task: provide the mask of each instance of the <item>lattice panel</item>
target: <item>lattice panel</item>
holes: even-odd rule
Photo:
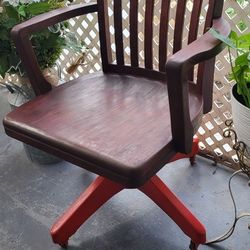
[[[229,57],[227,49],[225,50],[217,57],[216,66],[214,88],[214,97],[213,110],[203,118],[203,123],[198,131],[198,135],[201,141],[200,146],[202,155],[213,159],[217,162],[222,162],[226,165],[235,169],[238,168],[237,162],[238,162],[236,154],[232,148],[233,142],[228,139],[223,138],[223,132],[226,127],[224,122],[228,119],[232,119],[230,100],[231,100],[230,90],[234,83],[234,82],[228,80],[227,76],[230,71]],[[250,21],[250,6],[249,1],[238,1],[226,0],[224,8],[224,16],[230,24],[232,29],[233,30],[240,34],[249,33]]]
[[[71,28],[76,34],[79,39],[83,39],[90,48],[89,55],[86,61],[85,67],[79,67],[78,70],[73,77],[77,77],[84,73],[101,70],[99,54],[99,42],[97,20],[96,14],[90,14],[83,17],[74,18],[69,21]],[[146,0],[139,0],[138,33],[139,59],[139,65],[143,67],[144,65],[144,26],[145,4]],[[154,13],[154,23],[153,50],[154,54],[153,63],[154,69],[158,70],[158,65],[159,61],[158,57],[159,35],[159,31],[161,0],[155,0]],[[125,63],[130,64],[129,27],[129,16],[130,0],[122,0],[123,8],[123,24],[124,46]],[[171,2],[170,15],[168,41],[169,39],[168,48],[168,56],[172,55],[173,43],[173,32],[175,24],[176,10],[177,0],[172,0]],[[110,32],[112,55],[113,60],[115,63],[115,54],[116,50],[115,46],[113,18],[113,4],[114,0],[108,0],[109,4],[108,15],[109,13]],[[68,78],[64,66],[68,66],[76,59],[66,50],[61,57],[60,63],[64,69],[64,77]],[[199,34],[201,35],[204,29],[205,19],[204,15],[207,9],[209,0],[203,0],[203,12],[200,17]],[[190,19],[192,9],[193,5],[191,0],[187,0],[186,20]],[[189,27],[189,22],[187,22],[184,29],[183,42],[184,47],[187,43],[187,38]],[[84,2],[96,2],[90,0]],[[80,0],[75,2],[81,2]]]
[[[88,14],[84,16],[73,18],[69,20],[69,26],[71,31],[74,32],[77,38],[85,43],[88,49],[84,64],[78,67],[74,74],[70,75],[65,70],[77,60],[77,56],[73,54],[69,51],[65,49],[61,55],[58,63],[61,67],[62,71],[62,79],[66,80],[76,78],[82,75],[102,70],[101,69],[100,53],[99,34],[97,18],[97,13],[91,13],[93,14]],[[95,2],[93,1],[84,0],[85,3],[91,2]],[[82,0],[77,2],[83,2]]]

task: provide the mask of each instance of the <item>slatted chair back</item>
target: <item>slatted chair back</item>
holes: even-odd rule
[[[181,49],[183,45],[183,32],[189,30],[186,41],[188,44],[197,39],[202,7],[207,9],[203,27],[203,32],[207,31],[208,27],[211,27],[212,19],[221,17],[223,5],[223,0],[177,0],[179,1],[167,0],[97,0],[99,12],[98,14],[100,34],[101,51],[103,68],[104,72],[111,72],[141,75],[157,79],[165,79],[165,66],[167,59],[167,55],[175,53]],[[141,30],[141,26],[144,26],[144,32],[142,48],[143,54],[139,49],[141,41],[139,37]],[[129,36],[129,53],[126,53],[125,46],[125,35]],[[173,29],[173,35],[170,31],[171,20],[176,20]],[[124,17],[128,15],[128,27],[124,27]],[[159,20],[158,31],[155,30],[155,19]],[[186,15],[187,7],[191,7],[191,15]],[[157,40],[158,48],[153,47],[155,38]],[[190,72],[189,80],[193,80],[193,72]],[[170,37],[172,35],[171,43],[172,47],[168,46]],[[171,13],[171,10],[175,4],[175,13]],[[124,5],[128,9],[128,13],[124,13]],[[201,65],[199,70],[201,77],[203,69]],[[112,30],[114,34],[114,42],[112,45]],[[186,24],[187,29],[183,29]]]

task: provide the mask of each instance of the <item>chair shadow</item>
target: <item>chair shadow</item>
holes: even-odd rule
[[[150,234],[150,231],[145,233],[145,228],[134,227],[136,223],[136,218],[134,223],[132,220],[125,223],[122,223],[115,227],[111,230],[103,234],[101,234],[85,241],[81,242],[78,246],[74,245],[70,245],[70,241],[67,250],[129,250],[177,250],[175,249],[182,250],[186,250],[185,248],[181,249],[176,241],[176,245],[172,242],[167,242],[156,236],[158,235]],[[188,247],[189,242],[187,242]]]
[[[229,248],[225,247],[224,247],[220,245],[217,245],[220,243],[216,244],[213,244],[207,245],[207,249],[208,248],[212,250],[226,250]]]

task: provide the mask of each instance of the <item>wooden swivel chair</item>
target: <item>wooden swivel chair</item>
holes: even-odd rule
[[[5,131],[10,136],[38,148],[95,173],[99,176],[69,209],[61,217],[52,227],[51,234],[54,242],[66,247],[69,238],[91,215],[111,197],[125,188],[136,188],[143,192],[165,211],[191,240],[190,248],[195,249],[206,241],[206,234],[204,226],[197,219],[155,174],[168,162],[184,157],[194,157],[198,149],[196,140],[193,144],[193,137],[200,123],[202,115],[210,111],[212,106],[212,93],[215,56],[223,49],[223,45],[208,32],[197,39],[197,33],[202,0],[194,0],[189,28],[188,45],[182,48],[182,34],[185,16],[186,1],[177,1],[177,5],[172,56],[167,59],[167,47],[170,0],[161,0],[159,39],[159,64],[157,70],[153,68],[153,36],[154,0],[145,1],[144,32],[144,64],[140,66],[138,51],[138,0],[130,0],[129,22],[130,40],[130,65],[125,64],[122,25],[122,0],[115,0],[113,5],[114,17],[115,43],[116,49],[115,58],[112,58],[109,29],[108,4],[106,0],[98,0],[97,3],[80,4],[53,11],[33,18],[15,27],[12,31],[12,36],[37,97],[8,114],[4,120]],[[43,76],[40,70],[29,39],[31,33],[67,19],[97,11],[98,17],[102,65],[102,71],[84,76],[53,89]],[[212,26],[225,35],[229,35],[230,27],[221,17],[224,0],[210,0],[205,21],[205,31]],[[197,82],[193,83],[193,68],[199,63]]]

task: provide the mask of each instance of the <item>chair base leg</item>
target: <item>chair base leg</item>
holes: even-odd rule
[[[99,176],[80,196],[53,225],[50,232],[54,243],[61,245],[62,247],[66,247],[68,243],[68,240],[87,219],[100,207],[108,200],[114,195],[124,189],[124,186],[118,183],[116,183],[106,178]]]
[[[192,167],[195,163],[196,155],[197,155],[199,151],[199,147],[198,145],[199,141],[198,137],[195,136],[193,139],[193,141],[192,150],[190,154],[186,154],[178,153],[169,161],[171,162],[181,159],[185,158],[189,158],[191,166],[192,164]]]
[[[80,196],[53,225],[51,229],[51,235],[54,243],[58,244],[65,248],[68,244],[68,240],[87,219],[100,207],[113,196],[125,188],[123,185],[112,181],[106,178],[99,176]],[[199,221],[185,206],[169,188],[163,183],[159,177],[155,175],[148,182],[138,189],[144,193],[156,203],[165,213],[169,215],[182,230],[187,235],[191,238],[192,242],[190,245],[191,249],[197,249],[198,245],[206,242],[206,232],[204,226]],[[183,158],[187,158],[190,157],[190,161],[194,160],[195,155],[198,151],[198,138],[194,139],[193,149],[191,153],[187,155],[181,154],[177,154],[171,161]]]
[[[191,212],[179,199],[163,182],[158,176],[154,176],[152,179],[138,189],[145,194],[151,199],[178,225],[186,235],[190,237],[192,241],[198,246],[197,244],[202,244],[206,242],[206,232],[205,228],[201,223]]]

